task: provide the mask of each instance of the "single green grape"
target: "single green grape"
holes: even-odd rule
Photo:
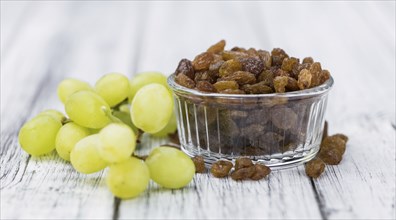
[[[66,118],[64,114],[57,110],[49,109],[50,110],[46,110],[39,113],[38,115],[48,115],[53,117],[57,120],[61,122],[63,122]]]
[[[118,73],[111,73],[105,75],[96,82],[95,89],[98,94],[112,107],[127,99],[130,93],[130,82],[128,78],[122,74]]]
[[[183,152],[175,148],[171,147],[158,147],[151,151],[148,157],[145,161],[149,169],[150,173],[150,177],[157,183],[162,186],[166,188],[176,189],[181,188],[185,186],[193,179],[195,172],[195,166],[193,162],[190,157]]]
[[[93,92],[89,91],[80,91],[71,95],[68,99],[65,105],[65,110],[70,119],[76,123],[84,127],[93,128],[101,128],[105,126],[111,122],[110,111],[110,107],[100,96]]]
[[[111,123],[102,129],[99,133],[99,140],[101,141],[101,145],[99,145],[98,150],[100,155],[106,162],[110,163],[114,163],[121,162],[127,159],[131,156],[135,149],[136,143],[136,136],[130,127],[122,123]]]
[[[59,98],[63,104],[65,104],[69,96],[78,91],[85,90],[89,91],[93,91],[93,89],[88,83],[77,79],[69,78],[60,82],[57,88],[57,93]]]
[[[107,165],[106,161],[103,160],[98,151],[99,145],[101,145],[98,134],[94,134],[86,137],[77,142],[71,152],[70,157],[70,161],[73,166],[77,171],[85,174],[89,174],[97,172],[105,168]]]
[[[61,127],[57,134],[55,143],[55,147],[58,154],[61,158],[67,161],[70,161],[70,154],[76,143],[82,139],[90,135],[91,134],[90,129],[81,126],[75,123],[71,122],[68,123]]]
[[[110,190],[115,196],[123,199],[136,197],[137,196],[147,189],[149,182],[150,178],[150,174],[146,164],[143,161],[133,157],[130,158],[120,163],[110,165],[109,170],[107,174],[106,181],[107,185]]]
[[[131,88],[129,96],[129,102],[132,102],[132,100],[135,95],[139,89],[146,85],[153,83],[157,83],[162,85],[168,88],[167,79],[165,75],[159,72],[143,72],[138,74],[130,81],[131,87],[129,88]]]
[[[145,132],[150,133],[154,133],[158,132],[166,126],[169,121],[171,116],[173,112],[173,100],[170,93],[168,91],[165,86],[156,83],[152,83],[141,88],[136,94],[132,102],[131,107],[131,118],[134,125]]]
[[[127,125],[132,129],[135,134],[138,134],[138,130],[134,124],[132,122],[131,117],[129,112],[127,113],[122,111],[114,110],[112,114],[113,114],[113,116],[117,118],[123,122],[123,123]]]
[[[156,133],[151,134],[155,137],[165,137],[176,132],[177,128],[177,125],[176,116],[174,112],[173,113],[168,123],[163,129]]]
[[[45,115],[39,115],[24,124],[20,130],[18,136],[19,142],[23,150],[30,154],[34,156],[39,156],[50,152],[55,149],[55,141],[57,133],[62,126],[61,122],[51,116],[43,114]]]

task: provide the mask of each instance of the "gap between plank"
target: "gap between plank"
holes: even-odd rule
[[[315,199],[317,202],[320,214],[323,220],[327,220],[328,218],[328,217],[324,209],[324,205],[321,199],[320,200],[320,196],[315,184],[312,178],[310,178],[311,185],[313,189],[315,197]]]
[[[118,220],[119,216],[119,209],[121,201],[119,198],[115,197],[114,198],[113,212],[113,216],[112,219],[114,220]]]

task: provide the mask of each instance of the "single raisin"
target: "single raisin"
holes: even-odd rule
[[[269,69],[271,66],[272,62],[271,55],[268,51],[263,50],[259,50],[257,51],[259,56],[259,57],[262,61],[264,63],[264,67],[267,69]]]
[[[249,57],[255,57],[259,58],[259,55],[257,50],[253,48],[249,48],[246,52],[247,53]]]
[[[208,92],[216,92],[217,90],[215,88],[210,82],[206,81],[199,81],[196,83],[196,87],[199,91]]]
[[[195,76],[194,80],[197,84],[198,81],[207,81],[211,83],[215,83],[217,79],[216,73],[208,70],[204,71],[200,71],[195,73]]]
[[[222,52],[222,56],[223,60],[227,61],[232,59],[236,59],[244,57],[247,57],[248,56],[247,53],[238,51],[234,51],[230,50],[232,51],[224,51]]]
[[[263,81],[258,83],[250,85],[250,84],[245,85],[241,88],[247,93],[245,94],[264,94],[273,93],[273,89],[271,87],[267,86],[265,82]]]
[[[318,83],[322,84],[327,81],[330,77],[330,72],[327,70],[322,70],[321,74],[320,75],[320,82]]]
[[[238,170],[239,169],[253,166],[253,163],[251,159],[244,157],[240,157],[242,158],[237,158],[235,161],[235,170]]]
[[[242,70],[245,71],[252,73],[256,76],[258,76],[264,69],[264,63],[259,58],[255,57],[247,57],[245,58],[240,58],[239,60],[242,64]]]
[[[259,75],[258,80],[258,81],[262,82],[266,85],[272,87],[273,87],[273,85],[274,73],[270,70],[265,70]]]
[[[298,84],[297,80],[291,77],[288,77],[288,82],[286,86],[287,91],[295,91],[299,90]]]
[[[288,83],[288,77],[286,76],[276,76],[273,81],[275,90],[278,93],[282,93],[286,92],[286,86]]]
[[[332,137],[337,137],[342,139],[342,141],[343,139],[345,143],[347,143],[349,139],[345,134],[341,134],[340,133],[332,135]]]
[[[233,166],[232,162],[221,160],[214,163],[213,164],[210,170],[213,176],[219,178],[223,178],[227,176],[228,176],[229,173]]]
[[[307,175],[308,176],[313,178],[317,178],[324,172],[325,168],[325,164],[320,158],[316,158],[312,160],[305,164],[305,171]]]
[[[205,173],[206,169],[204,160],[202,156],[196,156],[192,158],[193,163],[194,162],[196,173]]]
[[[255,167],[253,166],[249,166],[251,167],[241,168],[237,170],[234,170],[231,174],[231,178],[234,180],[244,180],[249,179],[253,176],[255,172]]]
[[[277,128],[285,130],[289,129],[295,126],[295,124],[297,121],[298,117],[296,113],[291,109],[286,107],[280,106],[282,107],[275,107],[271,109],[271,118],[272,122]]]
[[[209,67],[209,71],[219,72],[220,67],[224,64],[225,61],[224,60],[220,60],[216,61],[215,59],[215,61],[211,63]]]
[[[184,74],[182,73],[178,74],[175,78],[175,81],[179,84],[185,87],[192,89],[195,87],[195,82],[190,78]]]
[[[339,150],[335,148],[330,148],[332,149],[324,150],[320,150],[319,154],[319,158],[322,160],[327,164],[332,165],[336,165],[340,163],[342,159],[342,154]]]
[[[303,64],[307,63],[311,64],[315,62],[314,61],[312,57],[305,57],[302,62]]]
[[[314,87],[319,85],[320,83],[321,74],[322,70],[321,65],[319,62],[314,62],[310,67],[310,69],[309,69],[312,75],[311,83],[311,87]]]
[[[324,139],[321,144],[321,151],[326,151],[332,149],[337,149],[343,155],[346,149],[346,143],[344,139],[339,135],[331,135],[333,136],[329,136]]]
[[[219,69],[219,76],[222,77],[227,76],[237,71],[240,71],[242,68],[242,63],[235,59],[230,59],[232,60],[228,60],[222,64],[222,65]]]
[[[301,90],[306,89],[311,87],[312,81],[312,75],[310,71],[306,69],[302,69],[298,76],[298,82],[297,80],[298,86]]]
[[[254,166],[255,167],[255,171],[253,175],[250,178],[250,179],[255,180],[259,180],[264,178],[271,173],[271,169],[263,164],[256,163]]]
[[[194,71],[191,60],[186,59],[182,59],[179,63],[177,69],[175,70],[175,74],[177,75],[181,73],[184,74],[190,78],[190,79],[194,79]]]
[[[271,52],[272,61],[272,65],[277,66],[281,66],[284,58],[285,58],[289,57],[283,49],[278,48],[274,48]]]
[[[213,85],[218,92],[228,89],[239,89],[239,86],[237,82],[232,80],[230,81],[219,81],[214,84]]]
[[[292,57],[288,58],[283,59],[283,60],[282,64],[281,69],[288,72],[292,71],[293,68],[297,68],[296,67],[299,63],[299,59]]]
[[[208,48],[207,51],[208,52],[216,54],[221,53],[224,49],[226,44],[225,40],[222,40],[217,43]]]
[[[294,67],[290,73],[290,76],[296,79],[298,79],[299,73],[302,71],[300,70],[306,69],[308,70],[310,68],[311,64],[307,63],[303,63],[305,64],[299,64],[295,66]]]
[[[220,81],[224,81],[222,80],[229,81],[236,81],[239,85],[252,84],[256,82],[256,80],[255,75],[249,72],[243,71],[237,71],[226,76],[218,79]]]
[[[195,58],[192,62],[193,67],[195,71],[206,70],[208,70],[210,65],[214,59],[214,54],[209,52],[205,52],[196,56]]]

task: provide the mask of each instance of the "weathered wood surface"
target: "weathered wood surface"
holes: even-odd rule
[[[395,129],[395,2],[245,2],[161,2],[49,1],[1,1],[1,120],[0,177],[1,183],[0,218],[5,219],[165,219],[207,218],[224,219],[228,218],[271,219],[297,218],[302,219],[395,219]],[[330,124],[330,133],[348,133],[350,140],[345,157],[340,166],[328,167],[324,175],[315,181],[307,177],[302,167],[273,172],[268,179],[256,182],[236,182],[229,179],[217,179],[207,174],[197,175],[189,186],[181,190],[165,190],[152,183],[147,191],[136,199],[122,201],[115,199],[107,189],[104,182],[105,171],[91,175],[81,175],[54,153],[43,157],[30,157],[18,147],[17,132],[25,121],[45,108],[63,109],[56,96],[56,86],[64,77],[77,77],[92,83],[103,74],[112,71],[122,72],[131,76],[140,71],[157,70],[171,74],[181,57],[191,58],[219,39],[226,39],[229,45],[264,48],[282,47],[290,54],[298,57],[313,56],[332,72],[336,84],[330,95],[326,117]],[[141,153],[168,140],[144,137]]]

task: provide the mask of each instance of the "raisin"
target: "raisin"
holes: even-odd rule
[[[299,59],[292,57],[288,58],[283,59],[282,66],[281,64],[281,69],[288,72],[292,71],[292,69],[296,68],[296,67],[299,63]]]
[[[175,81],[179,84],[185,87],[192,89],[195,87],[195,82],[190,78],[184,74],[182,73],[178,74],[175,78]]]
[[[331,135],[333,136],[329,136],[324,139],[321,144],[321,151],[326,151],[332,149],[336,149],[343,155],[346,149],[346,142],[342,136],[340,135]]]
[[[214,84],[213,85],[218,92],[228,89],[239,89],[239,86],[237,82],[232,80],[230,81],[219,81]]]
[[[324,126],[322,138],[322,143],[323,141],[327,136],[328,138],[328,123],[329,122],[325,121]]]
[[[209,67],[209,71],[219,72],[220,67],[224,64],[225,61],[224,60],[220,60],[216,61],[215,59],[215,61],[211,63]]]
[[[264,67],[267,69],[269,69],[271,67],[272,61],[271,56],[269,52],[264,50],[259,50],[257,51],[259,56],[259,57],[262,61],[264,63]]]
[[[259,75],[258,80],[258,81],[262,82],[266,85],[272,87],[273,87],[273,83],[274,75],[272,71],[268,70],[265,70]]]
[[[221,160],[214,163],[213,164],[210,170],[213,176],[218,178],[222,178],[227,177],[230,171],[233,166],[232,162]]]
[[[320,83],[320,76],[322,71],[321,64],[318,62],[314,62],[310,67],[310,69],[309,69],[312,75],[311,83],[311,87],[314,87],[319,85]]]
[[[264,94],[273,93],[273,91],[271,87],[267,86],[265,82],[264,83],[263,81],[258,83],[250,85],[250,84],[245,85],[241,88],[247,93],[245,94]]]
[[[205,167],[205,163],[203,157],[201,156],[196,156],[192,158],[193,163],[194,162],[196,173],[205,173],[206,169]]]
[[[312,57],[305,57],[302,62],[303,64],[307,63],[310,64],[314,63],[314,61]]]
[[[278,48],[274,48],[271,52],[272,61],[272,65],[277,66],[281,66],[284,58],[285,58],[289,57],[283,49]]]
[[[246,53],[237,51],[224,51],[223,50],[222,55],[223,60],[227,61],[232,59],[236,59],[244,57],[247,57],[248,55]]]
[[[340,163],[342,159],[342,153],[338,150],[336,148],[332,148],[332,149],[325,150],[321,150],[319,153],[319,158],[323,160],[326,164],[332,165],[336,165]]]
[[[177,69],[175,70],[175,74],[177,75],[181,73],[186,75],[187,76],[191,79],[194,79],[194,70],[191,61],[187,59],[182,59],[179,63]]]
[[[264,63],[259,58],[253,57],[248,57],[246,58],[240,58],[239,60],[242,64],[242,70],[245,71],[252,73],[256,76],[258,76],[264,69]]]
[[[251,167],[241,168],[237,170],[234,170],[231,174],[231,178],[234,180],[243,180],[250,179],[253,175],[255,172],[255,167],[253,166],[249,166]]]
[[[247,136],[251,139],[255,138],[262,134],[264,131],[264,126],[259,124],[252,124],[245,127],[242,127],[241,130],[242,135],[246,135]]]
[[[250,177],[250,179],[255,180],[259,180],[264,178],[271,173],[271,169],[263,164],[260,164],[258,163],[254,165],[255,169],[255,170],[254,174]]]
[[[305,171],[307,175],[308,176],[313,178],[317,178],[324,172],[325,168],[325,164],[320,158],[316,158],[312,160],[305,164]]]
[[[214,55],[213,53],[205,52],[196,56],[194,60],[192,62],[193,67],[195,71],[205,70],[209,69],[210,64],[211,64],[214,59]]]
[[[249,113],[247,111],[235,110],[230,110],[229,113],[229,118],[230,116],[233,120],[237,120],[246,119],[244,118],[248,117]]]
[[[240,85],[251,84],[256,82],[256,78],[255,77],[252,73],[244,71],[237,71],[219,79],[221,81],[225,80],[226,81],[235,81]]]
[[[237,71],[240,71],[242,69],[242,65],[239,61],[235,59],[231,59],[223,63],[221,67],[219,69],[219,76],[222,77],[227,76]]]
[[[242,158],[237,158],[235,161],[235,170],[238,170],[239,169],[253,166],[253,161],[252,163],[251,159],[244,157],[240,157]]]
[[[237,89],[226,89],[221,91],[218,93],[229,94],[246,94],[243,90]]]
[[[277,128],[285,130],[289,129],[293,127],[297,121],[298,116],[297,115],[294,111],[289,108],[285,107],[275,107],[271,109],[271,118],[272,122]]]
[[[310,68],[311,64],[307,63],[303,64],[299,64],[294,67],[290,73],[290,76],[296,79],[298,79],[299,73],[302,71],[300,70],[306,69],[308,70]]]
[[[216,73],[211,71],[198,71],[200,72],[196,72],[195,75],[194,81],[196,82],[201,81],[207,81],[211,83],[215,83],[217,79]]]
[[[318,83],[322,84],[327,81],[330,77],[330,72],[327,70],[322,70],[321,74],[320,75],[320,82]]]
[[[349,139],[346,135],[342,134],[335,134],[331,136],[333,137],[337,137],[342,139],[342,141],[343,139],[345,143],[347,143]]]
[[[288,77],[286,76],[276,76],[273,81],[275,90],[278,93],[282,93],[286,92],[286,86],[288,83]]]
[[[240,47],[234,47],[230,50],[232,51],[241,52],[243,53],[246,53],[248,51],[244,48]]]
[[[301,90],[306,89],[311,87],[312,77],[312,75],[310,71],[306,69],[302,69],[298,76],[298,86]]]
[[[217,43],[208,48],[207,51],[208,52],[216,54],[221,53],[224,49],[226,44],[225,40],[222,40]]]
[[[210,82],[206,81],[199,81],[196,83],[196,87],[199,91],[208,92],[216,92],[216,89],[215,88]]]
[[[286,86],[287,91],[295,91],[299,90],[298,84],[297,80],[291,77],[288,77],[288,82]]]
[[[249,57],[254,57],[259,58],[259,55],[257,50],[253,48],[249,48],[246,52],[247,53]]]

